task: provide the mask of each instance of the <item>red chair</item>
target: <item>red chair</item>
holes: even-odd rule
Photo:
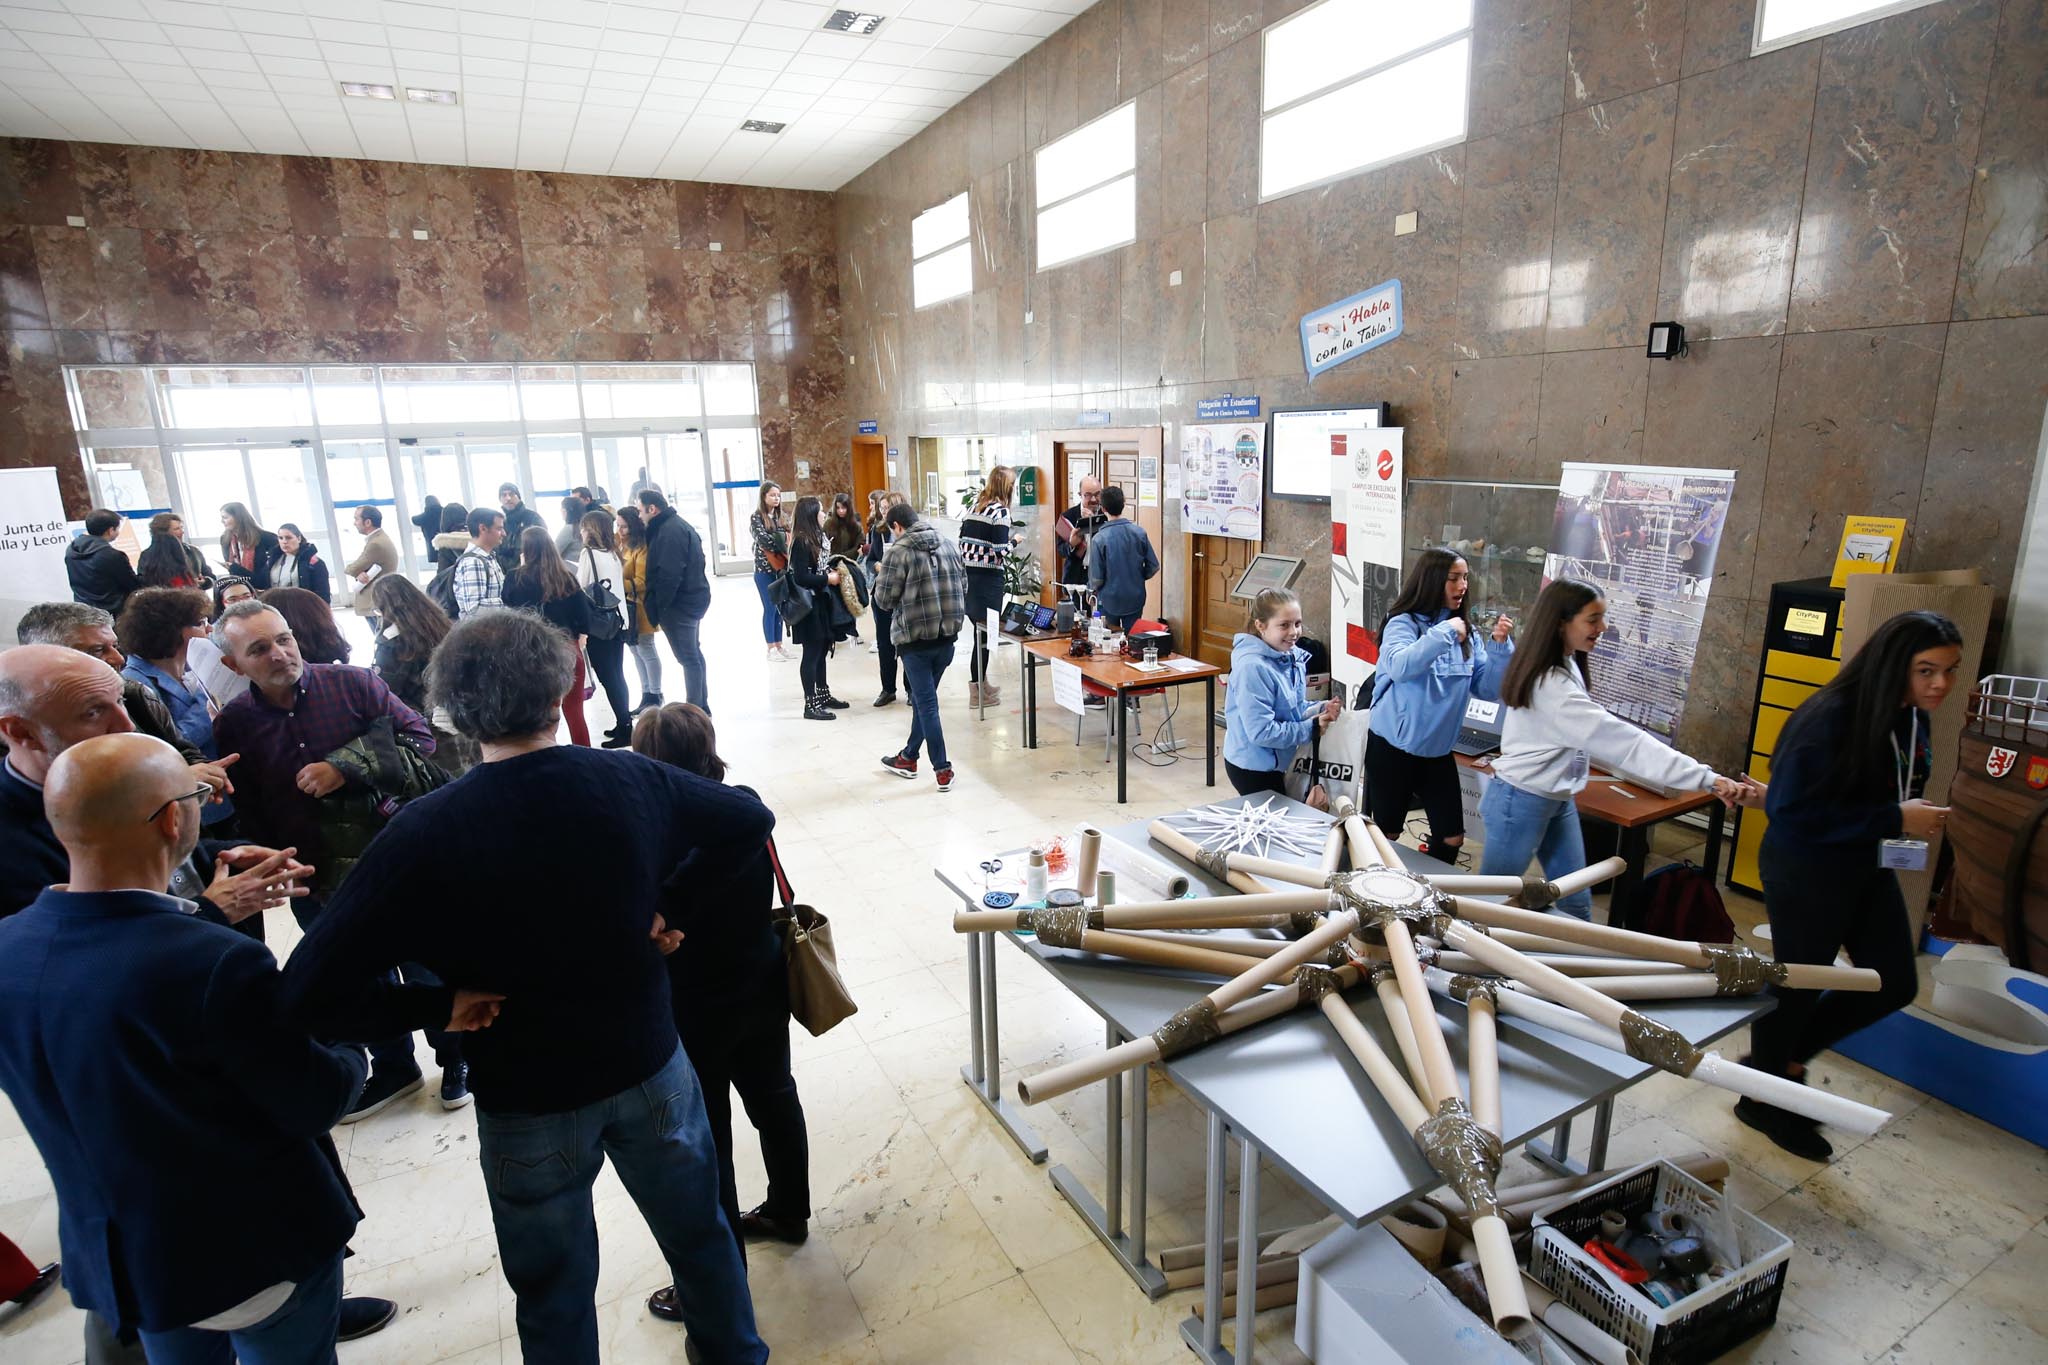
[[[1082,681],[1084,695],[1105,699],[1105,740],[1104,761],[1108,762],[1114,755],[1113,744],[1117,743],[1124,719],[1119,713],[1121,709],[1114,704],[1115,691],[1094,682],[1084,675]],[[1126,698],[1138,701],[1147,696],[1164,696],[1166,688],[1126,689]],[[1166,747],[1170,751],[1177,750],[1178,743],[1170,709],[1165,721]],[[1134,632],[1165,631],[1165,623],[1140,618],[1133,627]],[[1086,712],[1077,717],[1076,746],[1080,744]]]

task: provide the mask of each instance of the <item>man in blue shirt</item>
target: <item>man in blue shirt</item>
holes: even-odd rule
[[[1088,552],[1088,581],[1104,621],[1119,633],[1130,630],[1142,614],[1146,598],[1146,582],[1157,574],[1161,564],[1143,528],[1123,517],[1127,498],[1120,487],[1112,486],[1102,491],[1102,506],[1112,519],[1091,540]]]

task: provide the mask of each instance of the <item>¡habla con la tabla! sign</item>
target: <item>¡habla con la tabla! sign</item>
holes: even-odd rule
[[[1392,279],[1308,315],[1301,320],[1302,347],[1308,376],[1312,376],[1397,338],[1403,330],[1402,289],[1399,279]]]

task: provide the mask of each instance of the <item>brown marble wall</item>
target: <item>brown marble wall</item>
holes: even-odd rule
[[[849,417],[877,419],[889,434],[992,433],[1010,459],[1096,406],[1133,425],[1192,421],[1197,397],[1258,392],[1268,407],[1385,398],[1405,427],[1411,474],[1553,481],[1563,460],[1597,458],[1736,469],[1738,487],[1682,738],[1711,762],[1740,761],[1769,584],[1827,570],[1845,512],[1907,516],[1906,568],[1982,565],[2004,592],[2010,581],[2048,390],[2048,18],[2039,0],[1951,0],[1752,59],[1753,0],[1477,0],[1467,142],[1262,205],[1256,197],[1260,29],[1301,8],[1301,0],[1104,0],[838,193]],[[1104,256],[1035,274],[1030,183],[1034,149],[1124,100],[1138,101],[1138,241]],[[1403,338],[1309,381],[1298,348],[1300,313],[1394,276],[1404,282]],[[972,190],[976,293],[921,312],[910,305],[909,221],[967,186]],[[1311,556],[1302,586],[1312,621],[1327,612],[1325,510],[1284,503],[1268,509],[1267,539]],[[1686,324],[1694,350],[1678,362],[1649,362],[1641,350],[1649,322],[1674,317]],[[1167,610],[1185,612],[1188,560],[1169,511]],[[1394,216],[1412,209],[1419,231],[1394,237]]]
[[[60,373],[64,363],[315,361],[751,361],[756,367],[764,450],[770,476],[793,485],[796,460],[811,461],[811,487],[831,491],[850,482],[836,224],[831,195],[726,185],[27,140],[0,140],[0,466],[56,465],[74,515],[90,503]]]

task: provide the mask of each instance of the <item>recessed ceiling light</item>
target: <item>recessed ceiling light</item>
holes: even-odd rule
[[[783,122],[776,122],[754,119],[750,119],[743,122],[741,130],[758,133],[777,134],[784,130],[787,125]]]
[[[849,33],[858,36],[867,36],[872,34],[884,20],[884,16],[872,13],[847,10],[835,10],[822,26],[825,30]]]
[[[412,102],[447,105],[457,105],[457,95],[455,91],[450,90],[407,87],[405,93],[407,100]]]
[[[383,100],[393,100],[397,97],[393,86],[385,84],[342,81],[340,85],[343,96]]]

